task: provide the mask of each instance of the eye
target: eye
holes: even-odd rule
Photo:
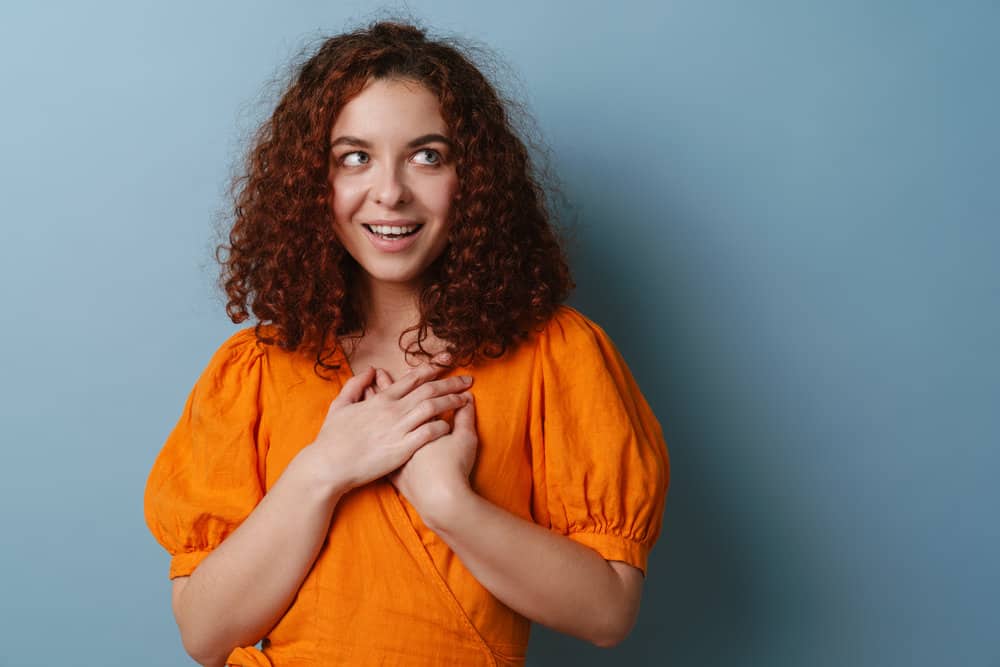
[[[367,163],[370,159],[367,153],[360,151],[355,151],[343,155],[340,159],[340,163],[345,166],[360,166]]]
[[[437,150],[426,148],[418,151],[415,155],[418,156],[422,156],[422,158],[418,158],[418,162],[422,162],[423,164],[434,165],[439,165],[442,161],[442,156]]]

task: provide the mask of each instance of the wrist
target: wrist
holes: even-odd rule
[[[335,469],[332,473],[329,463],[313,443],[303,448],[291,461],[282,476],[289,475],[294,478],[297,484],[318,499],[334,503],[342,496],[351,490],[354,486],[346,475],[341,474],[342,470]]]
[[[462,516],[465,510],[478,496],[468,483],[443,486],[429,498],[425,502],[421,512],[421,517],[427,527],[435,533],[444,530],[455,522],[456,518]]]

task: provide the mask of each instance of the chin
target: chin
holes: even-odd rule
[[[370,281],[375,283],[399,285],[412,285],[418,282],[423,272],[413,271],[381,271],[377,269],[371,271],[362,266],[362,270],[367,276]]]

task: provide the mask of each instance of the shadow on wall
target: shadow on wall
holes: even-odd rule
[[[587,212],[579,217],[576,248],[571,260],[578,286],[571,303],[606,329],[618,346],[662,425],[671,459],[671,480],[661,535],[651,555],[639,620],[628,639],[610,652],[535,624],[526,662],[531,667],[564,664],[582,666],[607,664],[729,666],[747,658],[756,633],[754,626],[762,592],[756,589],[747,536],[731,529],[737,522],[728,506],[741,500],[727,497],[718,459],[730,434],[724,420],[710,413],[685,380],[706,366],[699,361],[713,357],[713,350],[685,337],[686,321],[695,314],[684,311],[694,295],[684,293],[683,266],[666,261],[644,262],[627,248],[635,241],[608,239],[607,222],[642,212],[629,210],[629,204],[579,194],[601,190],[582,187],[572,197],[578,210]],[[566,173],[566,184],[584,181]],[[645,209],[671,210],[667,205],[652,207],[647,201]],[[660,249],[667,241],[652,241],[653,246]]]

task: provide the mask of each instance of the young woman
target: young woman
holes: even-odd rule
[[[202,665],[523,665],[531,620],[605,647],[621,642],[636,620],[649,551],[659,535],[669,467],[661,429],[619,353],[601,328],[562,302],[573,285],[523,144],[512,131],[504,106],[483,74],[455,47],[427,39],[420,29],[394,22],[329,38],[302,67],[254,142],[246,176],[237,181],[234,221],[223,262],[229,314],[235,322],[259,319],[221,345],[198,380],[149,477],[144,501],[148,528],[172,555],[173,607],[185,648]]]

